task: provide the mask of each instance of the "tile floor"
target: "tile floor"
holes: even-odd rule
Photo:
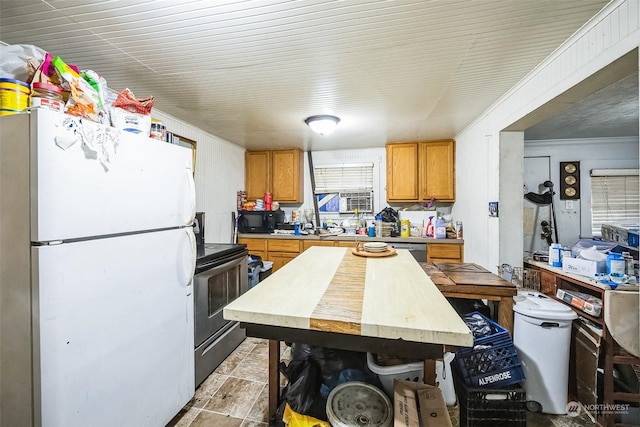
[[[268,427],[267,409],[268,397],[267,383],[268,347],[266,339],[247,338],[197,389],[194,397],[166,427]],[[531,413],[527,412],[527,427],[591,427],[596,425],[586,416],[570,417]],[[290,349],[282,344],[281,359],[288,363],[290,357]]]

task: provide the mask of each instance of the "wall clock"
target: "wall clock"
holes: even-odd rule
[[[580,172],[580,161],[573,161],[571,162],[560,162],[560,200],[574,200],[580,198],[580,188],[579,184]]]

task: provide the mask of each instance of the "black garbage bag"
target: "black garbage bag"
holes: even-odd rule
[[[287,365],[280,363],[280,372],[287,378],[288,383],[282,391],[281,396],[281,402],[274,417],[270,422],[270,426],[284,426],[282,419],[286,402],[296,412],[302,414],[312,416],[318,419],[327,421],[326,408],[326,399],[321,396],[320,391],[322,383],[322,375],[320,367],[316,360],[308,359],[299,359],[293,360]]]
[[[321,370],[322,378],[322,384],[320,392],[323,397],[327,399],[329,393],[338,385],[344,382],[353,381],[361,381],[375,386],[381,389],[381,384],[377,375],[368,368],[366,353],[362,352],[336,349],[309,345],[300,343],[291,343],[291,356],[292,360],[312,360],[317,363]]]
[[[353,351],[335,349],[299,343],[292,343],[291,348],[291,360],[312,360],[316,362],[320,368],[323,378],[328,378],[346,369],[357,369],[362,370],[367,366],[366,357],[366,353]]]
[[[399,220],[399,216],[398,211],[397,211],[390,207],[386,207],[375,216],[379,216],[383,222],[398,222]]]
[[[491,317],[490,309],[482,300],[478,299],[466,299],[462,298],[446,297],[447,300],[461,318],[465,319],[464,318],[467,313],[475,312],[479,312],[487,317]]]

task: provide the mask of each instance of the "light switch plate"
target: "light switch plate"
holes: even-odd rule
[[[573,210],[574,208],[574,201],[572,200],[565,200],[565,209],[568,210]]]
[[[497,217],[499,216],[498,213],[499,213],[498,208],[498,202],[496,201],[494,202],[489,202],[489,207],[488,205],[489,211],[489,216],[493,217]]]

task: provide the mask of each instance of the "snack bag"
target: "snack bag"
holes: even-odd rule
[[[136,99],[132,92],[126,88],[119,93],[116,99],[112,104],[110,113],[111,117],[111,125],[116,128],[130,132],[143,134],[149,137],[151,129],[151,112],[154,100],[153,96],[141,99]]]
[[[90,83],[83,79],[78,71],[65,63],[60,57],[56,56],[51,59],[51,63],[59,76],[63,87],[68,86],[71,93],[64,110],[68,114],[86,118],[95,122],[102,123],[106,120],[107,116],[99,94]],[[42,68],[46,69],[46,57]]]

